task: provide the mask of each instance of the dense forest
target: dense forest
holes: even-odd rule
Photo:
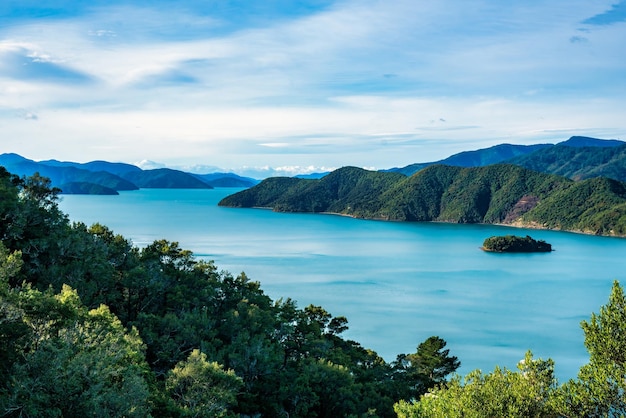
[[[221,271],[211,262],[199,260],[176,243],[161,239],[141,249],[104,226],[73,223],[57,208],[57,189],[51,188],[49,180],[38,176],[19,178],[0,168],[0,359],[0,416],[21,417],[135,416],[182,417],[226,417],[231,416],[302,417],[395,416],[392,405],[401,399],[416,399],[460,366],[458,359],[448,353],[444,339],[433,336],[416,345],[416,353],[400,354],[389,363],[372,351],[340,336],[349,327],[346,317],[334,317],[322,307],[312,305],[301,308],[291,299],[271,301],[255,280]]]
[[[596,146],[582,147],[574,147],[563,145],[558,145],[535,152],[515,157],[506,162],[521,166],[536,171],[564,176],[575,180],[579,180],[597,177],[605,177],[621,181],[626,181],[626,145],[610,146],[600,147]]]
[[[277,211],[302,212],[332,212],[363,218],[405,221],[435,221],[459,223],[489,223],[563,230],[603,235],[626,236],[626,185],[619,181],[601,177],[578,181],[559,176],[541,173],[510,164],[497,164],[484,167],[465,168],[441,165],[430,166],[409,177],[398,173],[369,171],[354,167],[341,168],[318,180],[286,178],[270,178],[251,188],[224,198],[219,205],[234,207],[270,207]]]
[[[271,301],[255,280],[221,271],[210,261],[199,260],[176,243],[160,239],[141,249],[103,225],[73,223],[57,208],[57,189],[50,187],[50,180],[37,176],[20,178],[0,168],[0,415],[10,417],[376,417],[558,417],[623,416],[626,412],[626,300],[622,289],[616,281],[607,305],[582,324],[591,361],[581,368],[578,379],[558,385],[551,360],[534,359],[529,352],[517,372],[499,368],[486,374],[476,370],[464,378],[452,375],[461,362],[448,351],[445,340],[435,335],[418,344],[414,353],[400,354],[389,364],[373,351],[340,336],[348,328],[348,321],[312,304],[302,309],[291,299]],[[379,187],[378,177],[367,179]]]

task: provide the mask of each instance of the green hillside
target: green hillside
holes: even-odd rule
[[[531,211],[525,214],[520,220],[522,225],[536,225],[547,228],[604,235],[626,236],[626,184],[608,178],[595,178],[573,183],[566,188],[552,192]]]
[[[626,145],[609,147],[575,147],[563,145],[558,145],[553,147],[541,149],[530,154],[523,155],[506,161],[536,171],[555,174],[578,180],[596,177],[606,177],[621,181],[626,181]]]
[[[397,172],[409,176],[429,166],[436,165],[447,165],[463,167],[477,167],[501,163],[518,156],[526,155],[545,148],[554,146],[550,144],[520,145],[508,144],[500,144],[487,148],[476,150],[460,152],[444,159],[434,162],[416,163],[400,168],[393,168],[385,171]]]
[[[243,207],[269,207],[277,211],[294,212],[330,212],[362,218],[404,221],[437,221],[459,223],[493,223],[567,230],[606,235],[626,235],[626,196],[624,184],[613,180],[597,178],[576,182],[564,177],[532,171],[515,165],[498,164],[484,167],[466,168],[438,165],[429,167],[409,177],[396,173],[373,172],[352,167],[341,168],[318,180],[275,178],[265,180],[255,187],[227,197],[220,202],[220,206]]]

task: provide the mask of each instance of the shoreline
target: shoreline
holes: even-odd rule
[[[608,234],[599,234],[592,231],[576,230],[571,230],[559,228],[552,228],[539,225],[533,222],[528,223],[524,223],[518,220],[512,223],[463,223],[448,221],[437,220],[421,221],[395,220],[384,217],[366,217],[337,212],[306,212],[284,211],[276,211],[281,213],[302,213],[338,216],[356,219],[376,221],[395,222],[429,222],[434,223],[457,224],[491,225],[509,227],[520,229],[542,230],[549,231],[562,232],[603,237],[625,239],[626,235]],[[255,207],[247,207],[250,209],[275,210],[271,207],[253,206]]]

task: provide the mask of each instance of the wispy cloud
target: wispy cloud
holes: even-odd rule
[[[93,81],[92,77],[88,74],[75,69],[61,61],[56,61],[52,56],[37,50],[15,44],[6,43],[0,44],[0,76],[11,78],[17,80],[31,80],[37,82],[41,82],[83,84]]]
[[[588,132],[613,131],[612,137],[624,136],[626,128],[622,113],[626,88],[624,52],[625,25],[619,23],[624,3],[575,1],[533,2],[498,2],[491,0],[479,4],[452,0],[437,2],[364,0],[288,2],[230,0],[223,2],[144,3],[96,0],[89,4],[55,0],[46,16],[38,9],[17,9],[9,24],[0,26],[0,107],[11,111],[0,112],[0,123],[7,138],[29,138],[17,148],[15,142],[3,144],[7,151],[22,152],[33,158],[151,160],[173,165],[213,165],[227,168],[255,165],[335,167],[349,164],[381,168],[442,158],[452,153],[502,142],[527,143],[567,139],[556,135],[557,129]]]

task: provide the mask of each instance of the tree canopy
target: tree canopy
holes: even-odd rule
[[[521,237],[513,235],[506,235],[504,236],[493,236],[484,240],[482,248],[486,251],[497,252],[548,252],[552,251],[552,246],[544,241],[542,240],[536,240],[529,236]]]
[[[463,377],[454,374],[461,362],[449,353],[445,339],[433,335],[417,345],[415,353],[399,354],[394,362],[387,362],[373,351],[341,336],[348,328],[348,320],[313,304],[300,309],[292,299],[271,300],[259,285],[243,273],[236,276],[220,270],[210,261],[199,260],[177,243],[162,238],[140,249],[102,224],[71,223],[56,205],[57,192],[44,177],[16,178],[0,168],[0,359],[0,413],[6,417],[111,416],[140,417],[241,416],[338,417],[445,417],[466,416],[609,417],[626,415],[626,301],[622,287],[615,281],[608,303],[582,325],[591,360],[581,368],[578,378],[559,385],[554,376],[552,360],[536,360],[528,353],[516,371],[498,368],[488,374],[477,370]],[[444,171],[436,181],[445,184]]]
[[[347,318],[333,315],[322,307],[311,305],[301,308],[291,299],[274,301],[264,293],[259,282],[251,280],[244,273],[234,276],[217,268],[212,261],[200,260],[177,243],[162,238],[140,249],[102,224],[71,223],[57,207],[57,191],[44,177],[18,178],[0,169],[0,351],[0,414],[7,416],[137,416],[181,417],[202,416],[274,416],[278,417],[395,416],[392,405],[404,397],[417,397],[458,367],[456,358],[449,356],[442,338],[430,339],[413,354],[398,354],[407,361],[388,363],[373,351],[341,336],[349,326]]]

